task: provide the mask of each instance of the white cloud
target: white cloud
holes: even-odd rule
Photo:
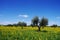
[[[60,19],[60,16],[57,16],[59,17],[55,17],[58,19]]]
[[[21,17],[28,18],[28,15],[18,15],[18,17]]]

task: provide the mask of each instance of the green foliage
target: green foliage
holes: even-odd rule
[[[35,16],[32,20],[32,24],[33,26],[37,26],[39,22],[39,20],[38,16]]]
[[[18,26],[22,26],[22,22],[18,22],[17,24]]]
[[[8,24],[7,26],[14,26],[12,24]]]
[[[43,17],[40,22],[40,26],[44,26],[43,27],[47,25],[48,25],[48,19]]]
[[[17,26],[25,26],[26,27],[28,25],[24,22],[18,22]]]
[[[17,24],[13,24],[13,26],[17,27]]]
[[[22,28],[22,26],[26,27],[28,25],[24,22],[19,22],[15,24],[9,24],[4,26],[11,26],[11,27],[15,26],[16,27],[21,26]]]
[[[44,31],[39,32],[35,30],[22,30],[24,29],[19,30],[17,29],[13,30],[9,29],[10,30],[5,29],[4,31],[4,29],[0,29],[0,40],[60,40],[60,32],[55,33],[54,31],[50,31],[46,30],[49,32],[42,32]],[[12,28],[12,27],[11,26],[11,28]],[[15,27],[14,26],[14,28],[15,28]],[[27,27],[27,29],[28,29],[28,28]]]
[[[54,24],[50,27],[58,27],[56,26],[58,25]]]

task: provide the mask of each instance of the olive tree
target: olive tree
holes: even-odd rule
[[[40,25],[43,29],[47,24],[48,26],[48,19],[43,17],[40,21]]]
[[[39,19],[38,16],[35,16],[32,20],[32,25],[34,26],[38,26]]]

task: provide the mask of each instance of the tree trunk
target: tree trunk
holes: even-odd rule
[[[38,25],[38,31],[41,31],[40,27]]]

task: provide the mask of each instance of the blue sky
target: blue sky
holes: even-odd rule
[[[26,23],[29,24],[31,23],[31,19],[35,16],[37,16],[41,19],[43,16],[47,18],[48,18],[49,22],[49,25],[55,24],[60,25],[60,1],[58,0],[0,0],[0,24],[8,24],[12,23],[10,24],[16,23],[20,21],[28,22]]]

